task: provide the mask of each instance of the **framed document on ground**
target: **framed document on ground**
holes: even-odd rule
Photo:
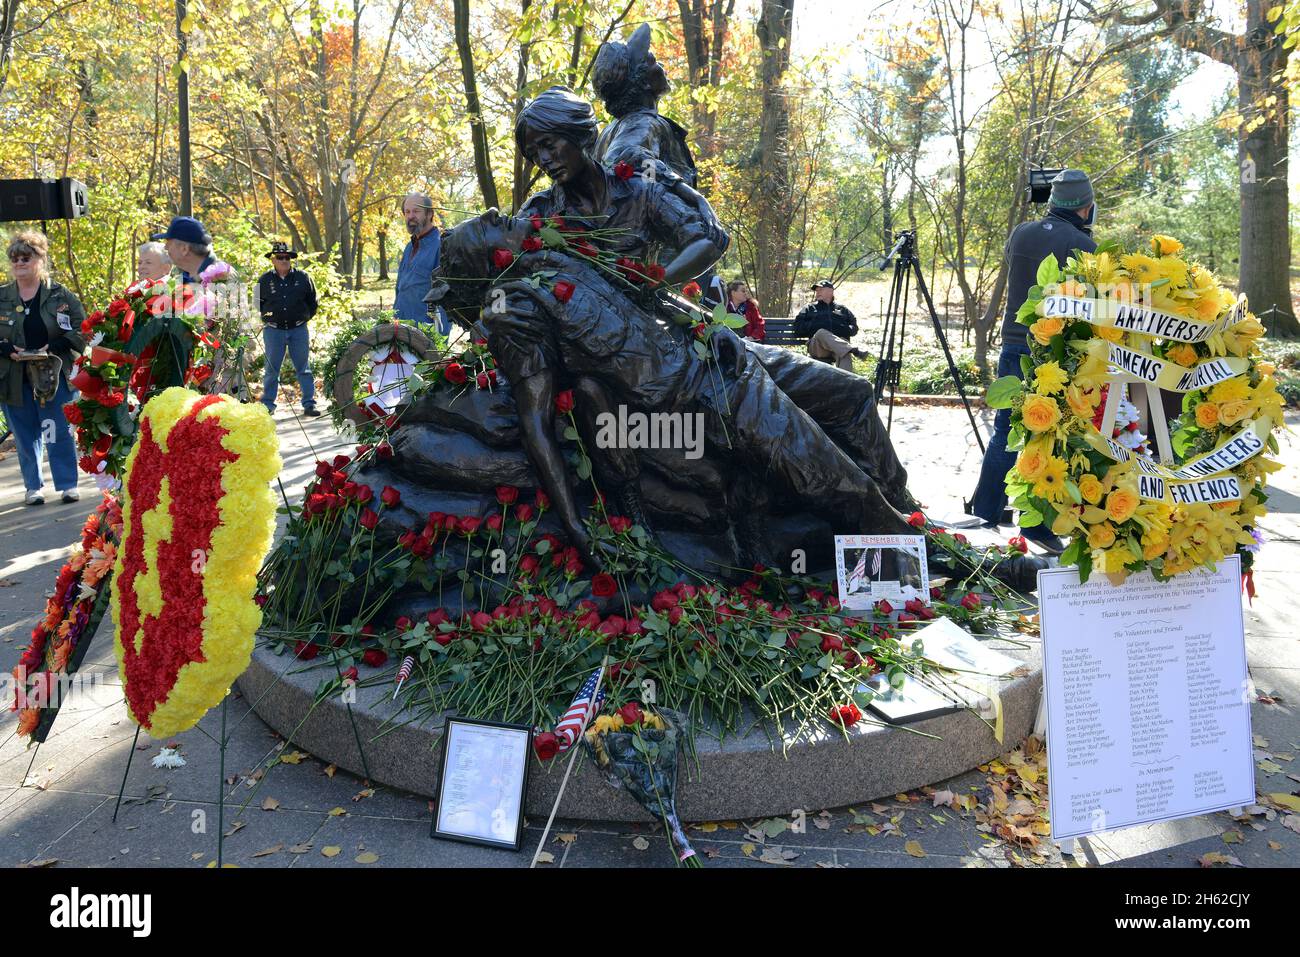
[[[867,610],[883,598],[896,607],[913,598],[929,602],[929,579],[924,535],[835,535],[837,573],[840,604],[849,610]]]
[[[523,827],[523,804],[527,783],[532,731],[529,727],[461,717],[449,717],[445,721],[437,801],[433,817],[431,836],[515,850],[521,847]]]

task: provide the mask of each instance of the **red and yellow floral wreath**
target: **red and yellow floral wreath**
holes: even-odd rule
[[[115,650],[129,712],[154,737],[165,737],[190,728],[225,695],[231,683],[247,666],[262,613],[253,599],[259,566],[270,546],[275,526],[275,501],[269,485],[282,467],[274,424],[261,404],[241,404],[228,396],[205,396],[183,388],[170,388],[149,402],[142,413],[138,439],[128,458],[123,493],[123,535],[117,558],[111,608],[115,625]]]

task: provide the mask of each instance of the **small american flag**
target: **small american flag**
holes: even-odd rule
[[[394,701],[403,684],[409,677],[413,669],[415,662],[414,657],[408,655],[404,659],[396,675],[396,685],[393,696]]]
[[[601,678],[604,665],[596,669],[582,685],[573,701],[556,726],[555,733],[560,740],[559,752],[564,752],[575,744],[580,738],[593,714],[600,708],[604,700],[603,689],[598,695],[596,690]]]

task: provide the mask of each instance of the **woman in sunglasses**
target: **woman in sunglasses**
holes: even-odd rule
[[[48,242],[43,233],[24,231],[12,236],[6,250],[12,281],[0,286],[0,403],[14,435],[28,505],[44,504],[42,466],[47,448],[54,485],[65,503],[79,499],[76,443],[62,407],[77,398],[68,381],[74,373],[73,360],[86,346],[80,329],[86,313],[75,294],[49,277]]]

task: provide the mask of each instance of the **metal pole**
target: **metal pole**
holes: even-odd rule
[[[218,811],[217,860],[217,868],[220,869],[223,865],[224,837],[224,809],[225,789],[226,785],[224,771],[227,739],[226,730],[227,706],[229,691],[222,700],[221,707],[221,735],[219,745],[219,771],[220,781]]]
[[[179,72],[177,89],[179,112],[180,202],[180,215],[193,216],[192,199],[192,179],[189,104],[188,70],[187,55],[188,48],[186,34],[181,26],[187,15],[187,0],[176,0],[176,25],[179,54],[178,60]]]
[[[141,729],[139,725],[137,725],[126,764],[122,781],[117,798],[114,811],[111,822],[115,823],[121,803],[130,768],[140,733]]]

